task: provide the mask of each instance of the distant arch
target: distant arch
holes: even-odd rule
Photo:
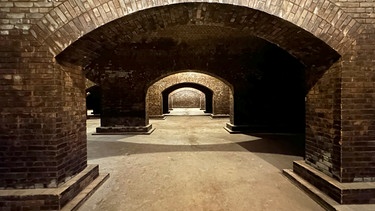
[[[168,100],[169,100],[168,96],[174,91],[178,89],[187,87],[196,89],[204,93],[205,97],[205,103],[206,101],[205,108],[205,113],[212,113],[213,109],[213,103],[212,105],[213,99],[213,91],[205,86],[201,85],[202,84],[191,83],[183,82],[185,83],[181,83],[173,85],[169,87],[162,91],[163,109],[163,114],[168,113],[169,111],[169,105]]]
[[[198,72],[188,71],[172,74],[160,79],[148,87],[146,95],[146,106],[147,114],[151,117],[159,117],[168,112],[168,94],[179,88],[186,87],[196,88],[206,94],[206,112],[215,115],[230,115],[230,109],[233,108],[231,99],[232,92],[229,86],[221,80],[212,76]]]

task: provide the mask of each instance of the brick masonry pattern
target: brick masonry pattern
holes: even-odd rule
[[[181,88],[174,91],[170,94],[170,100],[169,98],[171,108],[201,108],[202,101],[203,98],[204,100],[204,94],[200,91],[196,89],[190,88]]]
[[[168,76],[159,80],[149,87],[146,98],[148,107],[148,115],[162,115],[162,97],[161,93],[167,88],[172,86],[183,82],[188,83],[193,83],[200,84],[208,88],[213,91],[213,99],[214,103],[213,114],[229,114],[229,105],[231,104],[229,96],[231,92],[230,87],[225,83],[216,78],[203,73],[195,72],[183,72]]]
[[[80,67],[61,65],[53,58],[75,41],[91,31],[111,21],[129,14],[148,8],[192,1],[161,1],[81,0],[55,1],[36,0],[24,1],[9,0],[0,2],[0,102],[0,126],[1,147],[3,154],[0,167],[2,179],[1,188],[26,188],[55,187],[67,180],[86,166],[86,160],[84,96],[84,78],[80,72]],[[364,0],[347,1],[343,0],[330,1],[326,0],[291,1],[273,0],[258,1],[252,0],[213,1],[213,2],[249,7],[278,17],[304,29],[322,40],[342,55],[341,59],[334,64],[312,88],[307,97],[307,158],[312,165],[342,182],[375,181],[375,166],[368,164],[374,161],[375,113],[374,103],[375,95],[375,55],[374,1]],[[276,38],[268,37],[269,40],[277,42]],[[199,9],[195,14],[203,12]],[[281,45],[285,50],[289,47]]]

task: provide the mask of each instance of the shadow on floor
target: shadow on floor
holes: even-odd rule
[[[305,134],[250,134],[253,136],[261,138],[259,140],[253,141],[244,142],[238,143],[240,146],[251,152],[267,153],[276,154],[290,155],[304,157],[305,149]]]
[[[88,146],[89,150],[88,155],[90,159],[93,159],[105,157],[126,155],[137,154],[157,153],[180,152],[194,152],[217,151],[245,151],[237,145],[232,143],[224,144],[202,145],[197,144],[191,145],[173,145],[151,144],[139,143],[127,142],[105,141],[89,141]]]
[[[122,141],[88,141],[88,155],[89,159],[95,159],[114,156],[126,156],[134,154],[160,153],[177,152],[226,152],[224,151],[232,152],[236,151],[241,152],[251,152],[271,164],[280,169],[286,168],[290,168],[293,160],[300,160],[304,155],[304,135],[278,135],[258,134],[253,136],[260,137],[260,139],[237,143],[215,144],[208,144],[202,145],[198,144],[184,145],[169,145],[155,144],[137,143]]]
[[[252,141],[239,143],[240,146],[246,149],[246,150],[255,154],[262,159],[277,168],[281,171],[284,169],[293,169],[293,161],[300,160],[304,159],[305,153],[305,134],[298,135],[284,134],[254,134],[252,135],[261,138],[255,141]]]

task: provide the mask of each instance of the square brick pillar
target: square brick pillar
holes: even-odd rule
[[[307,95],[306,108],[306,160],[294,162],[293,172],[286,170],[284,172],[311,194],[330,209],[336,209],[339,205],[334,204],[375,204],[375,168],[373,164],[375,157],[375,152],[372,146],[375,139],[375,120],[374,95],[375,91],[374,80],[375,72],[363,67],[360,58],[353,55],[346,55],[329,69]],[[311,187],[316,188],[336,202],[332,203],[323,195],[317,194]],[[309,182],[312,186],[307,185]]]
[[[96,134],[120,134],[143,135],[150,135],[154,130],[152,127],[146,114],[146,95],[143,87],[130,79],[128,82],[126,78],[121,77],[123,73],[114,71],[105,76],[101,81],[102,93],[102,101],[101,126],[96,129]]]
[[[256,107],[252,101],[253,97],[251,92],[246,90],[239,89],[235,89],[233,96],[229,99],[231,107],[230,116],[231,114],[230,122],[225,124],[227,125],[223,128],[230,133],[235,134],[233,133],[256,132],[263,132],[267,130],[266,126],[260,121],[263,118],[259,115],[259,111]]]
[[[53,56],[49,53],[47,48],[39,46],[38,42],[30,41],[27,37],[14,35],[7,37],[0,42],[1,55],[0,72],[0,187],[0,207],[5,208],[43,210],[59,210],[99,175],[98,166],[87,166],[87,153],[85,97],[85,80],[80,67],[63,67],[56,63]]]

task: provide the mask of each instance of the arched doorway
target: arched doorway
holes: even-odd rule
[[[157,117],[162,118],[164,114],[168,112],[168,95],[175,90],[180,88],[187,87],[198,89],[204,93],[206,105],[205,107],[206,113],[211,113],[211,117],[225,116],[229,116],[231,105],[230,96],[232,92],[228,82],[223,82],[223,80],[207,74],[195,71],[182,71],[182,72],[171,74],[156,80],[148,89],[146,98],[148,113],[153,118]]]

